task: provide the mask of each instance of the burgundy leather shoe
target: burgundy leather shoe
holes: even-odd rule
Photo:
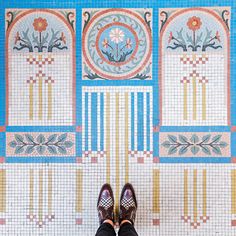
[[[124,220],[129,220],[133,225],[136,217],[137,205],[137,203],[135,193],[135,192],[132,185],[129,183],[127,183],[123,188],[121,195],[120,202],[119,222],[120,223]]]
[[[104,184],[101,189],[100,192],[98,199],[97,206],[99,222],[101,224],[106,220],[108,219],[113,221],[114,223],[114,199],[113,192],[110,185],[108,184]]]

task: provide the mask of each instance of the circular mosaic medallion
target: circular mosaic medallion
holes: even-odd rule
[[[82,44],[83,55],[86,65],[95,73],[101,77],[108,79],[120,80],[133,78],[143,71],[150,62],[152,48],[151,33],[149,26],[142,16],[135,12],[130,10],[120,9],[109,9],[105,10],[99,11],[91,17],[90,21],[88,21],[83,33]]]

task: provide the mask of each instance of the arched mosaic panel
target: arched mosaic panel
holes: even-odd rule
[[[160,22],[159,69],[160,95],[160,113],[161,125],[174,126],[220,126],[229,125],[230,121],[230,88],[229,83],[230,79],[229,50],[230,45],[229,38],[229,9],[223,8],[216,10],[208,8],[191,8],[187,9],[180,9],[172,10],[168,9],[160,10]]]
[[[70,125],[74,124],[75,108],[75,40],[74,23],[75,13],[69,10],[43,10],[6,10],[7,19],[6,28],[6,51],[7,105],[7,119],[8,125],[27,126],[34,125],[64,125]]]

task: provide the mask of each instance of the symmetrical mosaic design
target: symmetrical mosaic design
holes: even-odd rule
[[[184,126],[202,125],[200,126],[226,125],[230,125],[230,93],[229,82],[230,78],[229,55],[229,22],[228,15],[229,11],[226,7],[219,11],[199,8],[194,10],[188,9],[181,9],[171,12],[168,9],[160,10],[160,46],[159,55],[160,59],[159,72],[159,82],[161,87],[160,99],[161,125]]]
[[[72,133],[53,133],[55,134],[49,133],[13,133],[7,133],[6,139],[8,144],[6,156],[45,156],[43,155],[50,156],[71,156],[75,155],[75,135]]]
[[[208,156],[212,157],[219,156],[230,157],[230,151],[229,147],[230,139],[229,133],[189,133],[183,133],[185,134],[177,133],[170,133],[172,134],[164,133],[160,133],[160,138],[159,142],[160,146],[160,156],[183,156],[187,157],[196,156],[200,157],[203,156]]]
[[[106,80],[130,80],[134,79],[141,80],[151,79],[152,65],[152,12],[150,9],[130,9],[83,9],[83,31],[82,40],[83,62],[83,78],[91,80],[99,79]]]
[[[73,86],[75,82],[75,37],[74,24],[75,12],[68,10],[59,11],[45,10],[6,10],[6,58],[7,62],[6,67],[7,91],[7,123],[10,125],[36,125],[71,125],[75,122],[74,120],[75,106],[74,108],[75,90]]]
[[[125,182],[132,182],[137,193],[138,209],[135,226],[140,236],[202,235],[235,235],[236,217],[236,171],[233,165],[227,163],[236,163],[236,131],[232,106],[234,102],[232,70],[230,63],[231,21],[231,7],[183,8],[140,8],[116,8],[104,8],[103,5],[92,8],[84,4],[80,9],[39,9],[5,9],[5,87],[1,88],[4,93],[5,110],[0,110],[0,140],[0,235],[94,235],[98,225],[96,208],[97,196],[102,185],[106,182],[112,184],[115,200],[115,212],[118,213],[120,192]]]

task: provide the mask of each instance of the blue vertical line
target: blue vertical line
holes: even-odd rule
[[[100,96],[100,150],[103,151],[104,151],[104,93],[101,93]]]
[[[76,156],[78,157],[82,157],[82,147],[81,149],[82,145],[81,146],[82,142],[82,133],[81,132],[77,132],[76,135],[76,139],[75,143],[79,145],[76,145]]]
[[[6,90],[5,81],[6,78],[5,73],[5,33],[5,24],[2,23],[5,22],[4,16],[5,18],[5,10],[6,9],[2,8],[0,10],[0,22],[2,22],[0,32],[0,47],[1,45],[0,56],[1,60],[0,67],[0,91],[1,89],[0,98],[0,126],[4,126],[5,124],[6,102],[5,104],[6,98],[6,93],[5,88]]]
[[[143,96],[143,92],[138,92],[137,107],[137,113],[138,117],[137,121],[137,141],[138,151],[140,151],[144,150],[144,105]]]
[[[85,96],[85,120],[84,118],[85,125],[84,123],[85,129],[85,151],[88,151],[88,94],[86,91]]]
[[[91,150],[93,151],[97,151],[97,93],[92,93],[91,96]]]
[[[76,37],[76,46],[75,44],[76,50],[76,59],[75,57],[76,63],[76,85],[72,85],[72,86],[76,86],[76,91],[75,98],[72,98],[76,100],[76,124],[77,126],[81,126],[82,122],[82,88],[81,81],[80,81],[82,77],[82,67],[80,58],[81,52],[81,27],[76,27],[76,33],[75,31]],[[76,11],[76,24],[80,24],[82,19],[82,16],[81,11]],[[80,146],[82,146],[82,143],[79,143]]]
[[[132,91],[131,96],[131,150],[134,150],[134,142],[135,138],[134,131],[134,115],[135,117],[134,110],[134,94]]]
[[[151,103],[153,113],[152,114],[151,128],[153,129],[153,126],[158,126],[160,123],[160,112],[159,95],[161,89],[163,89],[159,87],[159,79],[158,75],[159,69],[158,65],[159,55],[158,48],[159,50],[159,29],[158,25],[159,19],[159,10],[157,10],[159,9],[153,10],[153,39],[157,39],[153,41],[153,83],[151,96],[152,100],[152,105]],[[156,133],[152,132],[152,141],[153,157],[158,157],[159,153],[159,133],[155,132]]]
[[[6,148],[8,144],[6,142],[6,133],[4,132],[0,132],[0,141],[1,139],[0,146],[0,157],[5,157],[6,155]]]
[[[159,57],[158,59],[159,39],[158,41],[159,34],[158,21],[159,23],[158,17],[159,19],[158,8],[157,10],[153,10],[153,39],[154,39],[152,43],[153,43],[153,48],[152,63],[153,72],[152,79],[153,83],[152,90],[152,97],[153,97],[151,106],[153,107],[153,115],[152,113],[153,118],[152,122],[152,126],[158,126],[160,122],[160,115],[159,108],[160,110],[159,103],[159,93],[161,88],[159,88],[159,82],[158,73],[159,67],[158,63]]]
[[[147,112],[146,117],[146,150],[149,151],[150,151],[150,93],[146,93],[146,114]]]

